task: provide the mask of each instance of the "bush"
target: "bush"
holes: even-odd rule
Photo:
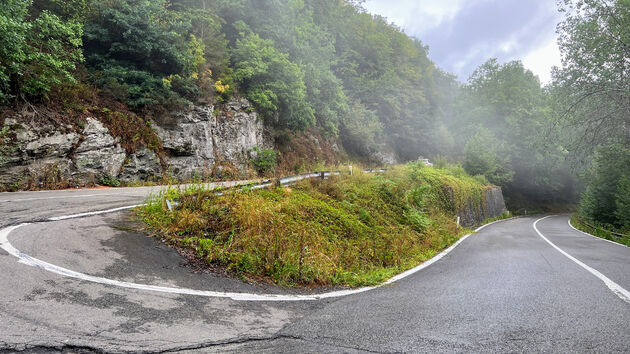
[[[303,80],[303,75],[298,65],[290,61],[288,55],[279,52],[274,46],[273,41],[261,39],[257,34],[249,33],[236,41],[235,47],[232,53],[232,58],[234,69],[233,78],[245,89],[248,100],[252,101],[262,115],[269,120],[273,119],[276,112],[280,114],[278,121],[272,121],[274,125],[295,130],[304,130],[315,123],[314,111],[306,99],[306,87]]]
[[[120,185],[120,181],[115,177],[108,174],[106,174],[101,177],[100,184],[104,186],[117,187],[121,186]]]
[[[250,161],[256,168],[259,174],[264,174],[268,172],[272,172],[275,168],[277,161],[278,155],[274,150],[266,149],[261,149],[257,147],[249,151],[253,157]]]

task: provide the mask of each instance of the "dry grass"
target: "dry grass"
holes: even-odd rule
[[[413,165],[396,168],[383,175],[358,174],[354,176],[341,176],[325,180],[309,180],[290,188],[284,188],[228,193],[218,197],[213,191],[194,189],[183,192],[172,190],[153,200],[140,211],[141,216],[157,235],[178,246],[194,249],[198,256],[210,264],[219,264],[246,276],[263,277],[278,284],[291,286],[340,285],[356,286],[377,284],[428,259],[457,240],[464,230],[456,228],[454,210],[463,201],[476,200],[485,187],[471,178],[452,176],[446,172]],[[174,212],[168,212],[164,201],[170,198],[180,199],[180,205]],[[453,201],[445,201],[449,190],[455,191]]]

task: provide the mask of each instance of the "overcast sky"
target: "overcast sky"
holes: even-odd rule
[[[560,55],[557,49],[555,27],[561,18],[557,11],[555,0],[371,0],[367,0],[364,5],[369,12],[383,16],[403,29],[406,34],[419,38],[429,49],[430,58],[446,71],[456,74],[461,81],[466,81],[471,73],[488,59],[495,57],[502,63],[508,61],[518,59],[522,61],[525,67],[533,71],[545,83],[549,82],[551,66],[560,65]]]

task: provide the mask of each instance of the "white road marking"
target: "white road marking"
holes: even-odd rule
[[[553,243],[542,234],[537,227],[538,222],[547,218],[551,217],[552,215],[547,216],[537,220],[533,223],[533,227],[537,234],[558,251],[577,264],[598,278],[614,293],[620,298],[626,302],[630,303],[630,292],[619,285],[595,269],[585,264],[561,249]]]
[[[171,287],[165,287],[119,281],[80,273],[48,263],[23,253],[13,247],[8,240],[9,235],[12,231],[30,224],[26,223],[5,228],[0,230],[0,247],[19,259],[19,263],[36,267],[60,275],[101,284],[141,290],[190,295],[228,298],[238,301],[295,301],[316,300],[346,296],[360,293],[389,284],[409,276],[433,264],[445,256],[472,234],[468,234],[462,237],[455,243],[448,248],[416,267],[397,275],[380,285],[349,290],[336,291],[313,295],[254,294],[250,293],[217,292]],[[140,205],[129,206],[100,211],[48,218],[51,221],[56,221],[102,214],[133,208]],[[499,220],[479,227],[475,231],[479,231],[489,225],[504,220]]]
[[[609,240],[599,237],[590,234],[580,230],[574,227],[571,223],[571,219],[569,217],[568,221],[568,225],[573,229],[576,231],[588,236],[604,241],[617,245],[617,246],[628,247],[628,246]]]
[[[118,211],[130,209],[140,206],[147,205],[145,204],[139,204],[135,205],[120,207],[102,211],[87,212],[65,216],[55,217],[48,218],[47,220],[52,221],[58,221],[63,220],[83,217],[96,215],[115,212]]]
[[[46,200],[53,199],[79,198],[93,197],[102,196],[127,195],[130,193],[101,193],[99,194],[85,194],[70,196],[65,196],[61,197],[57,196],[45,197],[30,198],[14,199],[10,199],[0,200],[0,203],[6,203],[24,201]]]
[[[207,189],[211,189],[219,187],[228,187],[261,182],[268,180],[240,180],[238,181],[206,182],[199,184],[160,185],[153,186],[127,187],[95,190],[99,193],[82,194],[78,195],[50,196],[48,197],[35,197],[15,199],[4,199],[0,200],[0,203],[6,203],[26,201],[47,200],[56,199],[79,198],[106,196],[118,196],[143,197],[137,193],[147,190],[157,192],[171,188],[178,188],[182,189],[192,186],[200,185]],[[43,190],[45,191],[30,191],[26,193],[54,193],[58,191]],[[0,196],[14,194],[11,192],[1,192]],[[67,191],[72,193],[76,190],[69,190]]]

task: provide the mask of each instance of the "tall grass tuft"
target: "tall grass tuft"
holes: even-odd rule
[[[171,244],[194,249],[197,256],[212,264],[222,265],[245,276],[263,277],[280,285],[289,286],[343,285],[348,286],[375,285],[428,259],[457,240],[466,231],[456,228],[455,211],[470,201],[481,203],[485,186],[467,175],[455,176],[447,171],[425,168],[417,164],[396,167],[381,175],[358,173],[354,175],[335,176],[325,180],[317,179],[306,180],[290,188],[276,187],[270,189],[229,192],[218,195],[214,192],[200,188],[184,191],[174,189],[154,198],[140,210],[140,215],[155,233]],[[167,209],[166,199],[179,200],[179,204],[172,212]]]

